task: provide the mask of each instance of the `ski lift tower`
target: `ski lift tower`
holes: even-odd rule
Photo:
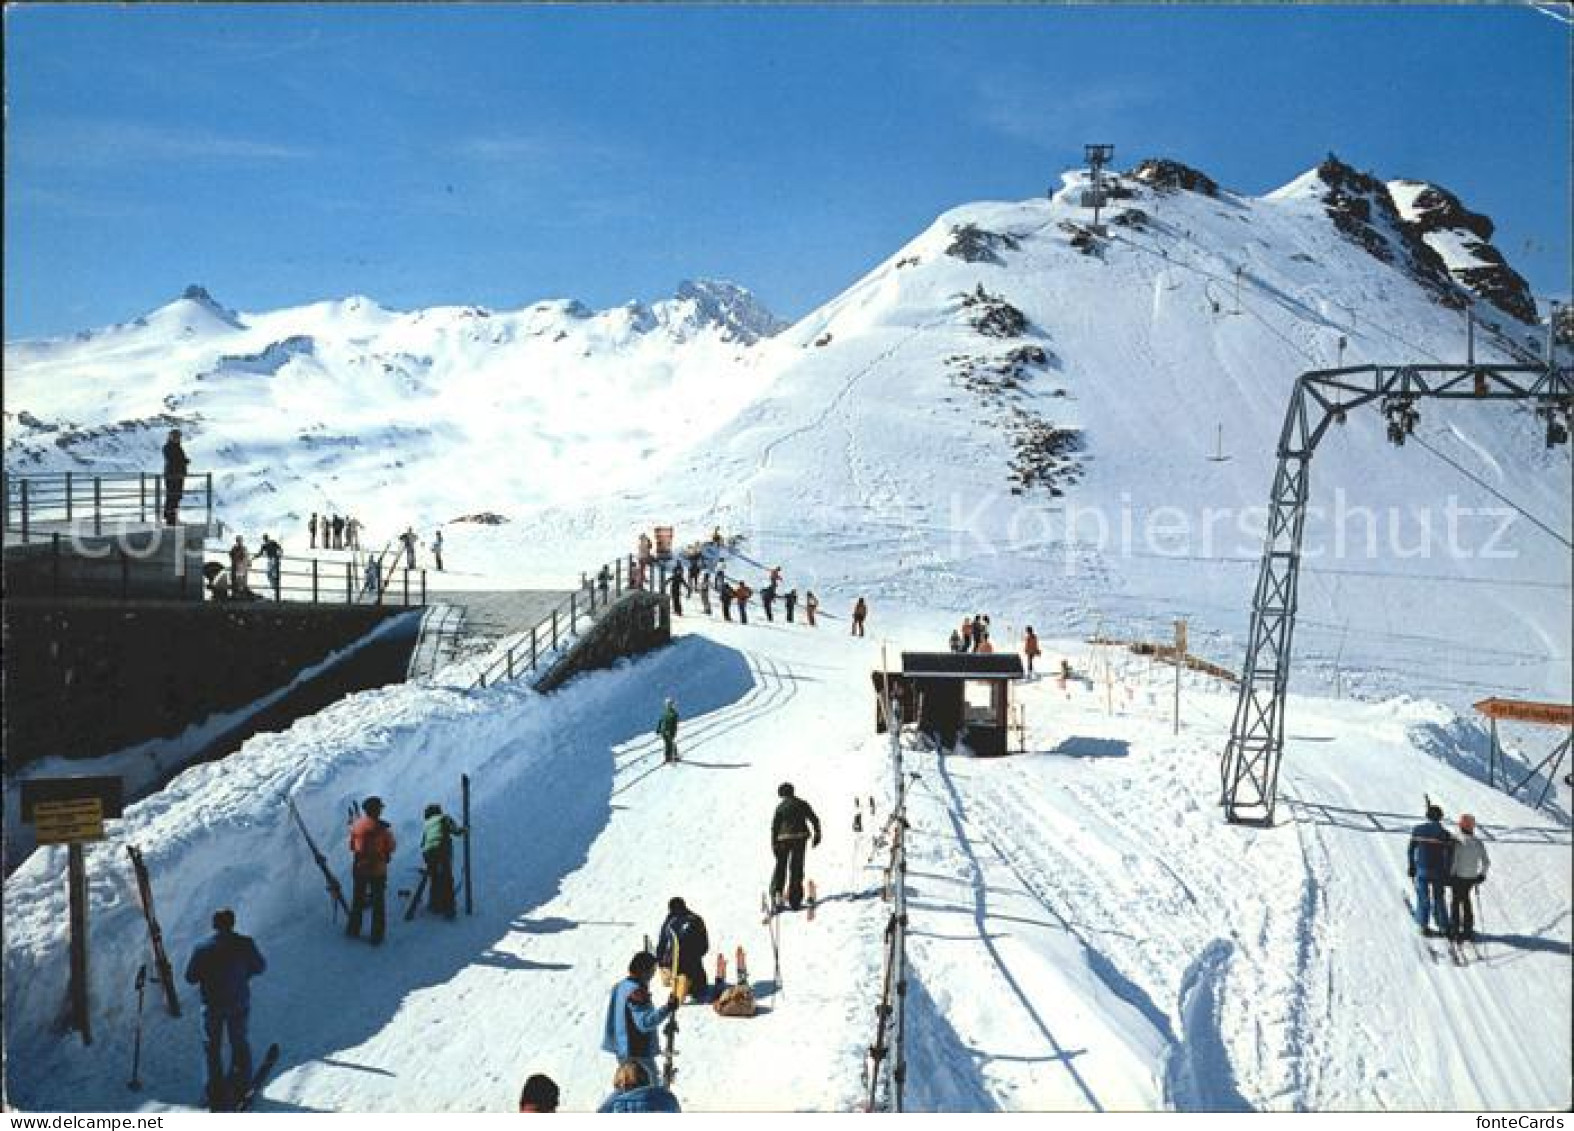
[[[1113,159],[1114,149],[1113,144],[1085,144],[1085,159],[1089,166],[1090,172],[1091,189],[1083,192],[1081,200],[1082,207],[1091,207],[1094,212],[1092,230],[1098,234],[1102,234],[1102,229],[1099,223],[1099,211],[1106,202],[1103,178],[1103,168]]]

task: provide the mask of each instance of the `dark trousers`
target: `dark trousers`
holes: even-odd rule
[[[183,496],[184,477],[175,477],[165,476],[164,518],[167,525],[175,525],[178,519],[178,509]]]
[[[861,637],[865,635],[864,630],[864,620],[860,617],[853,618],[851,634]]]
[[[247,1030],[248,1012],[246,1008],[224,1010],[205,1008],[203,1015],[207,1069],[207,1083],[210,1105],[216,1109],[230,1107],[249,1081],[252,1071],[252,1059]],[[227,1073],[223,1066],[223,1042],[227,1034],[232,1065]]]
[[[739,602],[737,607],[739,615],[740,623],[747,624],[747,606],[746,602]]]
[[[791,600],[785,601],[786,619],[789,623],[794,623],[795,606],[795,602]]]
[[[670,763],[678,761],[678,755],[675,736],[663,735],[664,751],[664,761]]]
[[[1419,927],[1427,928],[1429,916],[1433,921],[1439,934],[1448,934],[1450,927],[1445,894],[1447,883],[1444,879],[1421,876],[1414,878],[1416,896],[1415,917]]]
[[[1474,936],[1474,919],[1472,894],[1476,881],[1469,879],[1450,879],[1451,905],[1451,923],[1455,936],[1467,938]]]
[[[683,615],[681,596],[680,592],[675,589],[670,591],[670,596],[672,608],[674,615]]]
[[[803,877],[807,844],[807,837],[777,841],[775,845],[775,865],[771,885],[772,897],[779,897],[785,889],[788,904],[795,910],[801,906],[803,895]]]
[[[456,908],[452,845],[448,844],[431,850],[423,854],[428,879],[429,909],[451,919],[456,916]]]
[[[774,621],[773,611],[774,601],[770,599],[763,600],[764,611],[768,621]]]
[[[732,605],[732,599],[723,597],[721,602],[724,619],[730,622],[732,619],[731,613]]]
[[[360,937],[364,912],[370,907],[371,913],[371,930],[369,941],[376,944],[381,942],[385,934],[386,920],[385,900],[387,881],[386,875],[368,875],[357,872],[354,876],[354,886],[351,910],[347,933],[352,937]]]

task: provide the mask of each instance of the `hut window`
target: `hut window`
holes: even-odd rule
[[[997,726],[1001,721],[998,716],[994,684],[990,681],[969,680],[964,683],[965,719],[968,724],[976,725]]]

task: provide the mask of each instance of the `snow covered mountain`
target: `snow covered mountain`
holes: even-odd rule
[[[274,964],[257,990],[253,1032],[288,1049],[260,1107],[276,1110],[508,1110],[526,1071],[554,1074],[573,1111],[595,1106],[612,1068],[597,1048],[605,992],[673,893],[705,914],[718,950],[743,944],[768,1013],[746,1022],[685,1009],[677,1090],[689,1110],[850,1109],[860,1104],[888,915],[873,838],[895,803],[885,740],[872,736],[868,675],[889,650],[939,648],[962,615],[988,612],[1003,650],[1031,623],[1075,678],[1025,685],[1024,755],[986,761],[910,749],[909,1105],[930,1110],[1566,1108],[1571,1029],[1569,792],[1559,784],[1539,810],[1484,783],[1484,734],[1467,705],[1491,693],[1568,700],[1571,684],[1570,459],[1527,408],[1425,405],[1413,442],[1395,449],[1372,409],[1329,432],[1315,462],[1280,824],[1228,829],[1218,816],[1218,760],[1234,704],[1231,688],[1189,673],[1181,733],[1171,732],[1172,672],[1086,637],[1162,640],[1187,616],[1193,651],[1231,667],[1240,659],[1280,424],[1297,373],[1338,364],[1464,360],[1466,305],[1475,305],[1479,358],[1535,356],[1543,335],[1484,223],[1444,190],[1371,177],[1329,160],[1272,194],[1245,197],[1176,162],[1152,160],[1117,178],[1097,233],[1075,172],[1051,198],[955,208],[818,310],[780,331],[739,292],[708,287],[649,308],[388,312],[361,298],[268,314],[231,313],[201,293],[81,341],[7,345],[7,467],[150,467],[166,416],[188,423],[194,467],[221,465],[221,514],[248,532],[333,505],[363,514],[376,532],[491,508],[514,522],[447,529],[450,566],[497,586],[570,581],[659,522],[690,541],[719,526],[746,539],[728,572],[751,579],[769,564],[825,602],[821,626],[725,623],[688,611],[674,647],[543,695],[411,684],[358,695],[178,779],[136,806],[91,857],[98,1044],[86,1051],[54,1025],[64,986],[59,851],[38,851],[5,883],[7,1028],[12,1093],[24,1107],[123,1105],[132,979],[146,945],[120,846],[143,845],[175,951],[196,940],[213,906],[234,904]],[[349,948],[327,920],[320,879],[281,803],[293,796],[319,837],[335,836],[347,801],[380,792],[406,845],[423,803],[451,796],[461,771],[477,781],[478,914],[457,924],[397,923],[380,952]],[[1417,939],[1408,914],[1403,852],[1424,792],[1481,818],[1495,863],[1474,955]],[[793,780],[826,821],[817,921],[789,920],[778,965],[758,916],[765,831],[780,780]],[[201,1084],[190,1024],[152,1016],[147,1109],[191,1105]],[[650,727],[667,694],[682,706],[684,764],[662,769]],[[845,610],[861,594],[872,607],[869,639],[846,636]]]
[[[312,510],[365,513],[398,504],[405,519],[423,526],[487,508],[507,515],[539,503],[619,486],[621,477],[650,471],[666,454],[708,432],[752,397],[760,385],[759,349],[782,325],[745,290],[730,282],[684,281],[672,299],[596,312],[573,301],[541,302],[514,312],[459,306],[395,313],[362,296],[277,311],[237,314],[194,285],[175,301],[133,321],[60,341],[7,343],[6,466],[18,471],[155,469],[166,429],[181,426],[197,467],[214,470],[230,521],[297,528]],[[465,485],[463,511],[449,510],[456,473]],[[461,470],[485,467],[482,477]]]

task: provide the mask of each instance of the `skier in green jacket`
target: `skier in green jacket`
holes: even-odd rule
[[[664,762],[669,764],[678,762],[676,739],[679,717],[674,699],[668,697],[665,702],[665,708],[656,728],[656,734],[664,740]]]
[[[465,834],[466,830],[445,813],[439,804],[433,803],[425,807],[421,848],[429,885],[429,909],[451,920],[457,915],[454,885],[452,836]]]

